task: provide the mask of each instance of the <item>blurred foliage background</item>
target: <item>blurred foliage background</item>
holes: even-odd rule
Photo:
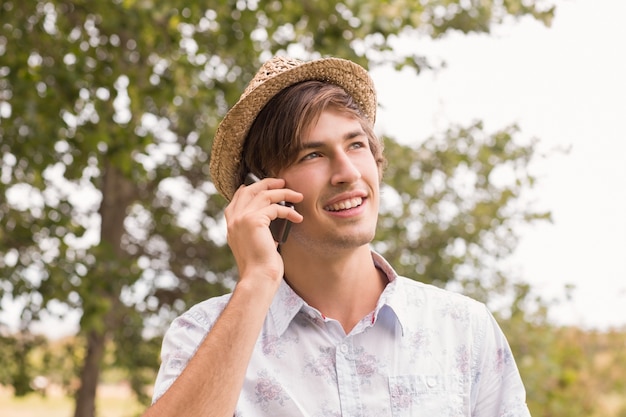
[[[157,370],[161,335],[172,319],[194,303],[229,290],[238,277],[223,234],[224,199],[216,193],[207,170],[214,129],[263,61],[275,54],[288,54],[305,60],[329,54],[353,60],[370,69],[385,64],[419,73],[438,69],[428,56],[402,55],[392,47],[394,38],[440,38],[453,31],[486,33],[505,20],[528,16],[549,25],[556,9],[552,2],[539,0],[347,0],[343,1],[211,0],[192,2],[177,0],[33,0],[29,2],[4,0],[0,6],[0,299],[20,305],[20,332],[0,331],[0,385],[11,386],[18,397],[37,389],[36,376],[45,376],[74,398],[74,416],[89,417],[96,415],[96,390],[105,373],[114,371],[129,382],[140,402],[149,402],[149,388]],[[489,133],[479,121],[466,126],[453,126],[431,138],[415,138],[416,146],[401,144],[383,133],[389,165],[383,184],[390,203],[383,206],[375,248],[386,256],[401,275],[461,291],[492,305],[513,347],[527,387],[529,405],[534,416],[626,416],[624,393],[624,334],[555,327],[546,320],[550,302],[536,297],[528,286],[499,265],[516,248],[520,226],[550,219],[550,213],[536,209],[523,198],[537,183],[527,168],[536,157],[536,145],[513,125]],[[63,317],[76,310],[82,315],[77,336],[52,342],[30,332],[31,324],[46,316]],[[510,181],[494,181],[505,170]]]

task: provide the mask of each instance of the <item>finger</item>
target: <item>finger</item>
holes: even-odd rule
[[[231,200],[231,204],[234,208],[241,204],[242,205],[248,206],[251,200],[267,191],[275,189],[282,189],[286,183],[283,179],[273,178],[266,178],[247,186],[243,184],[237,189]],[[282,200],[272,201],[266,196],[268,204]]]
[[[287,205],[275,204],[276,212],[276,218],[281,218],[286,219],[294,223],[299,223],[303,221],[303,216],[295,210],[295,208],[291,205]]]
[[[242,186],[235,194],[230,204],[233,210],[259,210],[266,206],[279,203],[286,202],[294,204],[301,202],[303,199],[303,194],[287,188],[282,188],[284,185],[284,180],[280,179],[265,179],[260,182],[252,184],[248,186]]]

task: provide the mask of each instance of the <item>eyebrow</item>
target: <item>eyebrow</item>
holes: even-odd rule
[[[366,132],[362,129],[350,131],[343,135],[343,141],[347,141],[355,138],[361,136],[366,136]],[[326,143],[319,141],[311,141],[313,142],[308,142],[301,144],[300,151],[309,149],[313,149],[323,147]]]

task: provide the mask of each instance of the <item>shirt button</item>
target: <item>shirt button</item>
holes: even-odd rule
[[[426,382],[428,387],[431,388],[433,388],[437,386],[437,379],[434,377],[429,377]]]
[[[340,347],[340,351],[345,354],[347,353],[349,349],[347,345],[345,344],[341,344]]]

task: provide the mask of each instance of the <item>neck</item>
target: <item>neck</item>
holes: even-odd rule
[[[282,251],[285,267],[285,278],[294,291],[305,300],[308,304],[317,309],[325,316],[339,321],[347,334],[363,317],[373,311],[379,298],[387,283],[387,278],[375,267],[368,244],[356,249],[341,251],[331,254],[322,254],[298,253],[293,247]]]

